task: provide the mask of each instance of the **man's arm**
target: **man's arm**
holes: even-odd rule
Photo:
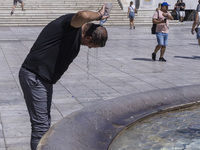
[[[157,24],[164,23],[166,22],[163,20],[158,20],[155,18],[152,19],[153,24]]]
[[[163,16],[170,20],[174,20],[173,16],[169,13],[163,13]]]
[[[70,25],[76,28],[78,28],[82,26],[84,24],[92,21],[104,19],[108,18],[110,16],[104,16],[105,9],[105,5],[104,5],[99,12],[85,11],[80,11],[75,14],[72,19]]]

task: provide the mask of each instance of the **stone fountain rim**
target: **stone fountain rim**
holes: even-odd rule
[[[37,150],[100,150],[107,150],[115,137],[123,130],[133,123],[143,118],[151,115],[156,113],[179,107],[183,107],[196,104],[200,102],[200,84],[196,84],[198,85],[193,85],[161,89],[150,91],[133,94],[131,94],[124,96],[105,101],[98,102],[93,105],[87,106],[82,109],[71,114],[65,117],[52,126],[46,134],[44,135],[39,144]]]

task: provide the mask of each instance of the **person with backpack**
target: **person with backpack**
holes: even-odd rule
[[[167,61],[163,58],[166,48],[166,47],[168,43],[168,36],[169,24],[169,20],[173,20],[174,19],[170,13],[168,11],[168,6],[170,6],[167,2],[163,2],[161,5],[161,9],[156,11],[153,16],[152,22],[155,24],[157,24],[156,29],[156,35],[158,44],[155,48],[154,52],[152,54],[152,60],[156,61],[156,53],[160,50],[161,50],[160,55],[159,61],[163,61],[165,62]]]
[[[130,20],[130,29],[133,29],[131,28],[135,29],[134,20],[135,16],[135,12],[137,12],[137,10],[135,6],[133,4],[133,0],[132,2],[131,0],[130,5],[128,8],[128,14],[127,12],[128,17]]]

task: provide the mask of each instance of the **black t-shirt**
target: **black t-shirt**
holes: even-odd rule
[[[80,49],[81,41],[81,28],[75,28],[69,25],[71,21],[72,17],[76,14],[68,14],[63,16],[62,16],[55,20],[49,23],[42,31],[31,49],[22,66],[37,74],[38,75],[48,82],[52,84],[56,83],[67,69],[68,69],[68,67],[72,62],[74,58],[78,55]]]
[[[184,3],[179,3],[179,6],[181,6],[185,7],[185,3],[183,2]],[[180,11],[185,11],[183,10],[185,9],[180,7]]]

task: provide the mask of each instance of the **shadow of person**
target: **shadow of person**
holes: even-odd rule
[[[148,58],[132,58],[132,60],[147,61],[154,61],[152,59]]]
[[[184,56],[173,56],[176,58],[191,59],[193,59],[200,60],[200,56],[194,56],[190,57]]]

